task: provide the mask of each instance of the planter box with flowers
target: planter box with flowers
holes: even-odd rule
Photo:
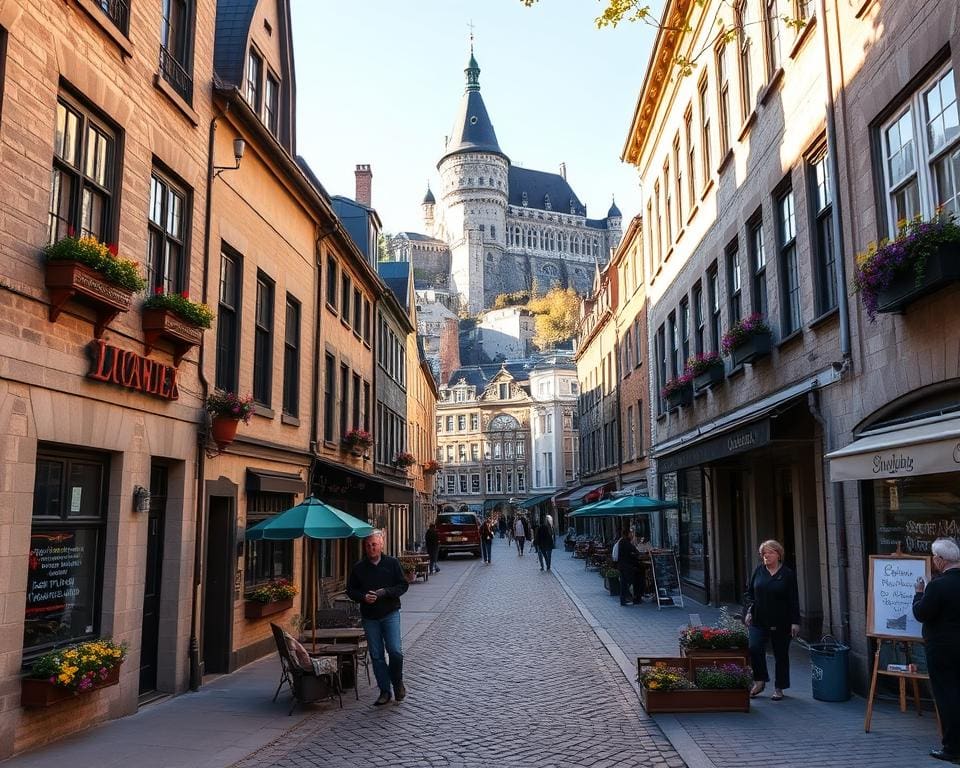
[[[205,407],[211,418],[210,434],[221,450],[234,441],[239,423],[249,424],[254,411],[253,399],[252,395],[239,396],[235,393],[216,390],[207,397]]]
[[[364,430],[355,428],[347,432],[342,439],[342,443],[353,455],[358,457],[363,456],[369,450],[373,443],[373,438],[371,434]]]
[[[145,340],[145,354],[149,355],[161,340],[172,345],[174,365],[178,366],[183,357],[192,347],[197,346],[202,342],[203,331],[211,327],[213,312],[206,304],[191,301],[187,293],[165,293],[158,287],[153,295],[147,298],[142,305],[142,324]]]
[[[434,475],[439,471],[441,466],[439,462],[435,460],[431,459],[424,463],[422,466],[423,473],[426,475]]]
[[[752,683],[752,673],[749,668],[718,657],[698,659],[683,657],[656,657],[652,658],[637,658],[641,703],[648,714],[695,712],[750,712],[749,688]]]
[[[859,293],[867,314],[872,323],[878,313],[899,312],[915,301],[938,290],[948,283],[960,280],[960,225],[951,213],[939,211],[929,222],[918,218],[901,225],[894,240],[870,246],[865,254],[858,256],[853,288]]]
[[[685,371],[683,374],[667,381],[661,390],[661,395],[666,399],[669,409],[690,405],[693,401],[692,375]]]
[[[715,352],[699,353],[689,358],[686,365],[685,373],[689,373],[692,377],[693,388],[695,392],[723,382],[725,375],[723,359]]]
[[[770,353],[772,344],[772,333],[763,316],[757,312],[738,321],[724,335],[722,341],[723,354],[731,356],[734,367],[747,363],[753,363]]]
[[[604,582],[607,589],[611,596],[619,596],[621,588],[619,577],[619,570],[616,568],[607,568],[604,572]]]
[[[257,619],[283,611],[292,607],[293,599],[298,593],[298,588],[287,579],[276,579],[258,586],[245,595],[244,613],[247,619]]]
[[[46,260],[45,283],[50,292],[51,304],[48,319],[54,323],[69,300],[78,300],[93,308],[96,314],[94,336],[99,339],[108,325],[121,312],[127,311],[130,307],[133,293],[143,290],[146,285],[136,262],[118,257],[116,246],[109,246],[90,236],[76,237],[71,234],[46,247],[44,253]]]
[[[28,675],[21,682],[21,706],[25,708],[38,708],[47,707],[64,700],[118,684],[120,667],[125,657],[126,647],[107,640],[96,640],[54,650],[42,656],[34,662]]]
[[[399,452],[394,459],[394,465],[401,469],[407,469],[416,464],[416,458],[412,453],[406,452]]]
[[[694,658],[701,657],[723,657],[747,666],[749,662],[748,650],[749,638],[746,626],[722,609],[719,622],[715,627],[699,626],[687,627],[681,630],[679,640],[681,656]]]
[[[405,578],[408,583],[414,583],[416,579],[417,565],[417,560],[400,556],[399,562]]]

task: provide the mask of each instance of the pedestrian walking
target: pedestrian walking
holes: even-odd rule
[[[543,571],[545,565],[547,571],[551,571],[551,564],[552,552],[554,548],[554,532],[552,526],[548,521],[549,518],[543,518],[535,533],[534,540],[535,544],[541,571]]]
[[[347,595],[360,605],[360,611],[368,648],[380,694],[373,705],[381,706],[391,702],[391,686],[397,703],[405,698],[406,692],[403,680],[403,657],[401,637],[400,598],[407,590],[409,586],[398,560],[383,554],[383,532],[376,530],[362,541],[365,557],[352,567],[347,584]]]
[[[955,540],[950,538],[938,538],[931,546],[933,567],[939,574],[926,586],[922,578],[917,580],[913,606],[914,617],[921,622],[930,681],[942,728],[942,747],[930,750],[930,757],[960,764],[960,548]]]
[[[626,526],[622,531],[621,537],[615,545],[616,551],[616,560],[620,584],[620,606],[628,606],[628,598],[632,587],[634,605],[642,603],[642,575],[640,555],[633,542],[633,530]]]
[[[526,537],[524,521],[522,517],[518,515],[515,519],[513,530],[514,539],[517,546],[519,556],[523,556]]]
[[[487,564],[491,564],[492,544],[494,537],[494,527],[493,522],[490,518],[486,518],[480,527],[480,534],[481,552],[483,557],[483,561]]]
[[[499,518],[498,524],[499,538],[504,539],[506,535],[507,527],[507,522],[505,516],[501,515]]]
[[[436,528],[436,523],[432,521],[429,525],[424,537],[425,545],[429,558],[429,573],[436,573],[440,570],[437,564],[439,556],[439,537]]]
[[[769,679],[766,658],[766,646],[768,639],[772,645],[775,661],[775,685],[772,700],[777,701],[784,699],[783,690],[790,687],[789,647],[791,639],[799,636],[800,626],[799,595],[796,574],[784,564],[784,547],[776,540],[767,540],[760,545],[759,554],[762,561],[753,573],[748,583],[745,596],[747,607],[744,619],[749,631],[749,647],[754,683],[750,692],[751,697],[756,697],[763,691]]]

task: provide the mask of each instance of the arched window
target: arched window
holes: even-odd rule
[[[516,226],[514,229],[514,244],[521,247],[523,243],[522,238],[522,231],[520,226]]]

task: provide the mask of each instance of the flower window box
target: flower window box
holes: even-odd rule
[[[117,684],[119,680],[120,667],[125,659],[126,647],[107,640],[95,640],[57,649],[46,653],[34,662],[28,676],[21,679],[21,706],[25,708],[43,708]]]
[[[149,355],[162,341],[171,345],[173,349],[173,362],[175,367],[179,365],[185,354],[192,348],[201,344],[203,336],[203,328],[195,326],[186,322],[170,310],[161,308],[145,308],[142,312],[142,325],[145,343],[145,354]]]
[[[877,296],[877,313],[902,312],[906,307],[924,297],[934,293],[947,284],[960,280],[960,244],[944,244],[928,257],[921,277],[918,278],[913,270],[902,271],[892,278],[887,288],[879,290]]]
[[[118,684],[119,680],[120,666],[115,666],[107,671],[104,677],[83,690],[66,688],[47,679],[23,678],[21,682],[21,706],[25,708],[43,708],[51,706],[65,700],[71,699],[105,688]]]
[[[245,600],[244,605],[244,616],[248,619],[257,619],[288,610],[293,607],[293,597],[277,600],[267,602],[261,602],[254,600]]]
[[[666,394],[666,398],[668,406],[671,410],[683,406],[687,406],[693,403],[693,389],[691,384],[687,384],[673,389]]]
[[[68,301],[76,300],[92,308],[96,314],[94,325],[94,336],[99,339],[108,325],[122,312],[129,310],[134,292],[112,282],[99,272],[77,261],[48,261],[45,282],[50,294],[51,304],[49,311],[49,320],[54,323]]]

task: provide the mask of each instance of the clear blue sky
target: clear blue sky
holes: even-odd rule
[[[654,37],[652,29],[635,23],[597,30],[593,21],[604,5],[596,0],[542,0],[530,9],[517,0],[292,0],[297,85],[298,147],[330,193],[354,196],[354,165],[369,162],[373,172],[373,202],[388,232],[422,231],[420,205],[428,180],[438,189],[436,167],[462,95],[469,48],[468,21],[473,23],[482,94],[502,149],[516,165],[555,173],[565,161],[570,183],[593,219],[604,217],[613,193],[626,221],[640,210],[637,173],[619,160]]]

